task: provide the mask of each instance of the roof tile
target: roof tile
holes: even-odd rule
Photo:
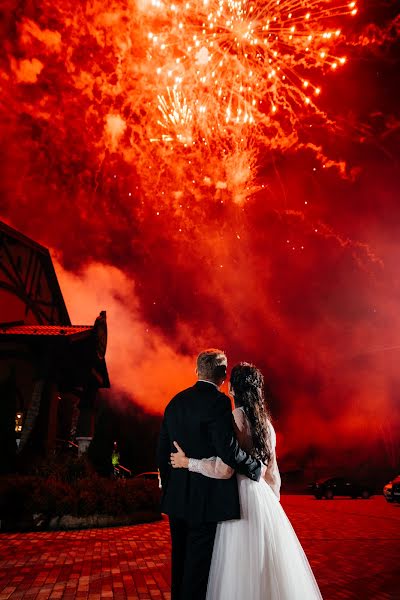
[[[71,336],[79,333],[83,333],[92,330],[94,326],[79,325],[71,326],[49,325],[17,325],[9,327],[5,326],[0,326],[0,335],[23,335],[54,336]]]

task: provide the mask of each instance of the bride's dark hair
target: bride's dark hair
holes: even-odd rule
[[[252,455],[267,464],[271,457],[271,443],[268,422],[270,415],[265,402],[264,389],[264,378],[261,372],[254,365],[244,362],[242,362],[232,368],[230,379],[230,383],[234,393],[235,401],[235,405],[243,407],[245,413],[249,420],[251,426],[253,446]]]

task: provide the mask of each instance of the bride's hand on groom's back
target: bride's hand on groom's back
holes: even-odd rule
[[[175,440],[173,443],[177,451],[170,454],[170,463],[173,468],[188,468],[189,464],[189,459],[183,450]]]

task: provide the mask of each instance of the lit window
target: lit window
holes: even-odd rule
[[[15,431],[19,433],[20,432],[22,431],[22,424],[23,414],[22,412],[18,412],[16,413],[15,422]]]

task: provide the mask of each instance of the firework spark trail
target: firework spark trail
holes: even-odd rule
[[[14,95],[26,112],[55,130],[60,129],[62,119],[76,120],[86,132],[84,144],[94,160],[96,191],[100,183],[104,160],[113,165],[117,174],[121,160],[133,166],[139,179],[138,194],[158,212],[166,206],[180,221],[179,231],[192,226],[181,217],[191,205],[191,219],[196,219],[196,207],[208,202],[232,202],[240,205],[262,188],[257,182],[260,154],[277,149],[306,148],[325,166],[336,168],[343,178],[347,176],[345,162],[328,158],[321,146],[302,139],[301,133],[304,121],[330,128],[334,124],[316,105],[322,88],[318,82],[321,73],[338,68],[346,59],[335,50],[343,44],[343,36],[338,26],[358,11],[354,2],[346,4],[329,0],[277,0],[266,2],[239,0],[188,0],[170,4],[158,0],[96,1],[77,7],[67,0],[52,7],[44,1],[45,17],[39,24],[25,17],[19,27],[19,46],[26,58],[10,60],[16,88],[10,88],[9,102],[12,106]],[[63,97],[65,112],[60,114],[57,98],[48,92],[61,63],[64,67],[64,89],[70,88],[74,93]],[[22,84],[34,86],[35,95],[25,95],[23,103],[18,87]],[[326,226],[325,231],[341,245],[342,237]],[[77,117],[75,110],[76,98],[85,111]],[[366,255],[376,262],[371,252]]]
[[[268,124],[280,107],[293,113],[298,104],[307,104],[318,110],[312,97],[320,94],[321,88],[303,77],[303,71],[314,68],[323,69],[327,67],[335,69],[346,61],[345,57],[337,57],[331,52],[341,34],[340,29],[324,26],[324,17],[332,19],[346,13],[356,13],[355,2],[346,7],[336,6],[331,2],[300,3],[295,1],[261,3],[226,0],[201,0],[200,2],[175,4],[165,6],[168,22],[157,35],[151,31],[147,34],[155,47],[150,59],[157,64],[156,72],[165,83],[182,89],[186,87],[199,116],[200,121],[210,107],[217,108],[217,122],[210,125],[207,119],[203,119],[205,129],[210,129],[209,138],[213,138],[219,128],[226,134],[227,124]]]
[[[163,118],[176,123],[175,141],[183,141],[185,148],[189,143],[200,148],[199,152],[209,145],[220,157],[222,170],[232,139],[240,140],[246,148],[250,139],[261,149],[288,148],[298,143],[302,117],[319,116],[323,121],[328,119],[315,103],[322,88],[310,80],[306,73],[335,69],[346,61],[345,56],[337,57],[334,52],[342,31],[336,27],[336,20],[346,14],[357,14],[355,2],[345,5],[327,1],[301,2],[294,0],[267,2],[253,2],[226,0],[201,0],[168,5],[156,0],[143,5],[147,15],[162,9],[166,21],[152,28],[151,19],[147,21],[148,37],[153,46],[149,53],[150,62],[157,76],[157,82],[181,95],[186,105],[190,107],[190,125],[185,117],[176,119],[176,102],[165,102],[162,108]],[[250,196],[256,174],[252,171],[242,190],[241,197]],[[188,124],[186,135],[180,130]],[[174,142],[171,132],[167,141]]]
[[[315,75],[328,69],[334,70],[347,61],[344,56],[337,57],[334,52],[341,37],[335,21],[345,15],[358,13],[355,2],[344,4],[325,1],[306,2],[294,0],[267,2],[252,2],[228,0],[198,0],[194,2],[164,3],[159,0],[152,0],[137,5],[145,14],[144,27],[151,45],[148,56],[156,87],[161,85],[168,91],[167,95],[159,92],[156,96],[163,101],[157,106],[163,117],[155,121],[169,132],[149,138],[155,141],[163,140],[174,146],[174,158],[185,164],[199,164],[195,179],[179,180],[185,196],[203,197],[193,182],[210,180],[216,185],[222,180],[226,188],[237,189],[233,200],[242,202],[256,190],[257,154],[260,150],[287,149],[298,144],[302,118],[318,117],[330,125],[326,115],[315,104],[322,89],[307,74]],[[245,177],[230,181],[233,156],[238,156],[239,145],[251,165]],[[216,172],[208,168],[205,173],[202,164],[214,165]],[[188,161],[187,147],[195,151]],[[211,156],[218,158],[210,161]]]
[[[321,87],[318,82],[323,72],[333,71],[347,60],[336,50],[344,45],[344,38],[338,26],[347,22],[357,11],[355,2],[345,3],[328,0],[276,0],[267,2],[239,0],[188,0],[169,4],[160,0],[97,0],[77,7],[69,0],[52,5],[43,1],[43,16],[39,23],[25,17],[18,26],[19,61],[11,55],[12,76],[8,78],[9,106],[15,102],[36,120],[48,123],[49,132],[76,126],[84,132],[84,146],[94,162],[96,190],[101,186],[103,165],[107,162],[119,174],[122,161],[133,168],[138,181],[136,194],[157,212],[166,208],[179,220],[179,231],[190,229],[198,211],[209,202],[242,204],[261,189],[257,179],[261,156],[274,150],[307,149],[326,167],[336,168],[342,177],[348,177],[346,163],[329,158],[320,145],[302,137],[304,122],[331,129],[334,124],[317,105]],[[64,112],[60,112],[57,96],[48,91],[57,85],[61,63],[65,79],[63,87],[72,91],[63,95]],[[327,226],[326,231],[341,244],[341,237]],[[28,84],[36,93],[22,95]],[[191,206],[190,219],[182,217]],[[76,109],[79,105],[84,110],[78,116]],[[365,254],[376,262],[371,252]]]
[[[400,16],[398,13],[385,27],[380,27],[375,24],[369,24],[361,34],[354,38],[350,37],[348,40],[349,45],[365,47],[367,46],[371,52],[379,52],[383,46],[389,46],[395,42],[398,41],[400,33]]]
[[[135,166],[144,196],[152,199],[162,184],[165,199],[175,205],[176,196],[194,202],[220,197],[222,190],[236,189],[234,201],[243,201],[257,189],[256,177],[260,152],[299,146],[304,121],[314,120],[329,127],[330,123],[318,104],[320,74],[334,70],[347,60],[336,49],[346,43],[339,27],[348,23],[348,16],[358,12],[355,2],[346,3],[329,0],[276,0],[267,2],[239,0],[187,0],[169,3],[161,0],[99,0],[77,5],[69,0],[54,3],[42,2],[43,13],[39,22],[26,18],[19,24],[17,42],[22,59],[10,58],[13,83],[35,86],[35,94],[24,99],[27,112],[56,126],[61,117],[57,98],[49,93],[49,86],[55,86],[56,66],[62,66],[71,93],[62,100],[72,114],[76,97],[80,95],[87,110],[83,117],[87,131],[88,143],[97,153],[99,165],[108,151]],[[233,162],[237,157],[242,177],[233,177]],[[248,163],[247,176],[242,167],[241,152]]]

